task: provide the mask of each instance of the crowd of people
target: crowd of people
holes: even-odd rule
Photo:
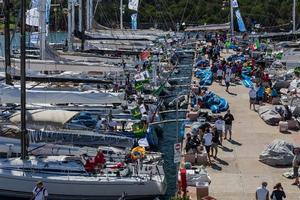
[[[249,103],[249,109],[252,110],[257,111],[257,105],[261,106],[265,103],[272,104],[279,104],[280,91],[275,87],[270,78],[268,73],[265,69],[264,64],[259,63],[249,55],[246,49],[237,49],[237,56],[243,55],[244,60],[234,59],[226,60],[220,56],[222,49],[229,49],[226,45],[226,37],[216,34],[214,38],[205,36],[207,43],[201,44],[198,55],[203,57],[203,59],[208,59],[208,64],[202,63],[197,68],[210,68],[213,75],[213,80],[219,83],[220,86],[225,86],[225,91],[231,94],[230,87],[232,83],[241,83],[241,81],[245,79],[244,74],[251,80],[251,84],[244,86],[248,87]],[[223,117],[219,116],[213,125],[203,128],[198,135],[188,135],[186,147],[186,152],[192,151],[196,152],[201,144],[203,145],[207,152],[209,165],[212,163],[212,158],[217,158],[218,152],[218,148],[222,147],[223,141],[227,139],[232,140],[232,125],[234,118],[229,109],[228,111]],[[280,182],[275,185],[271,194],[270,195],[267,189],[267,183],[263,182],[261,187],[256,190],[256,200],[266,200],[270,199],[281,200],[287,197]],[[297,185],[300,187],[299,177],[300,153],[300,149],[295,149],[293,163],[293,175],[296,181],[291,185]],[[289,108],[285,105],[286,111],[283,113],[279,113],[284,121],[291,119],[291,114]]]
[[[207,153],[209,164],[212,164],[211,158],[217,159],[218,149],[220,147],[222,147],[223,139],[226,140],[232,140],[232,124],[234,120],[234,118],[229,109],[226,114],[223,116],[219,116],[215,122],[214,124],[209,124],[205,125],[200,128],[198,133],[191,135],[189,132],[187,135],[185,150],[189,153],[190,152],[195,153],[199,152],[199,149],[202,144],[205,148]]]

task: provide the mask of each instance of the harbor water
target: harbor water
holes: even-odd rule
[[[177,174],[178,164],[175,164],[173,155],[174,153],[173,148],[174,144],[178,142],[178,133],[176,133],[176,128],[177,124],[175,121],[170,123],[165,123],[163,129],[163,136],[160,141],[159,149],[164,155],[164,167],[167,179],[168,188],[165,197],[162,197],[162,199],[168,200],[175,195],[176,191]],[[178,72],[170,77],[175,78],[185,77],[186,78],[179,79],[174,88],[172,88],[169,90],[173,99],[180,93],[180,95],[185,95],[189,94],[189,91],[192,73],[192,57],[182,59],[178,66]],[[58,42],[60,43],[64,41],[67,33],[49,33],[50,42]],[[163,120],[176,119],[176,115],[174,111],[173,113],[163,114]],[[19,37],[15,37],[13,40],[12,45],[13,48],[18,48]],[[4,51],[4,37],[0,35],[0,46],[2,50],[1,55]],[[179,118],[185,118],[186,112],[179,112]],[[16,200],[16,198],[0,198],[6,200]],[[178,131],[182,125],[182,122],[178,122]],[[51,191],[49,191],[49,192],[51,196]]]

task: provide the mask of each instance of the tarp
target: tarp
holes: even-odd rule
[[[81,104],[108,104],[117,103],[121,104],[124,100],[124,93],[107,93],[96,91],[78,92],[80,91],[64,91],[62,90],[56,91],[37,89],[32,90],[26,90],[26,99],[28,104],[34,104],[32,103],[43,104],[64,104],[68,103]],[[0,103],[13,103],[20,104],[20,88],[12,86],[0,85]]]
[[[262,162],[269,165],[274,166],[288,166],[292,165],[292,161],[294,156],[292,151],[294,147],[293,144],[286,142],[282,140],[274,140],[273,142],[268,145],[264,151],[260,154],[259,159]]]
[[[31,110],[26,112],[26,120],[27,124],[42,125],[61,127],[61,128],[76,115],[80,113],[79,112],[60,110]],[[20,123],[20,112],[18,112],[11,116],[9,120],[14,123]]]

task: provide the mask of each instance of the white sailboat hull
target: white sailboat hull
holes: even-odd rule
[[[15,197],[28,198],[31,196],[33,187],[37,181],[42,180],[47,188],[49,195],[49,199],[58,200],[79,200],[90,199],[88,200],[96,199],[98,200],[103,199],[107,200],[114,199],[118,199],[124,192],[127,194],[126,199],[144,199],[159,196],[165,194],[166,186],[164,182],[152,181],[128,181],[120,179],[118,182],[117,180],[111,181],[100,181],[92,180],[88,181],[72,180],[67,181],[63,179],[64,180],[57,180],[54,174],[51,181],[51,176],[49,176],[45,179],[38,176],[38,175],[30,177],[30,175],[23,174],[25,176],[17,175],[13,175],[14,173],[12,170],[12,174],[6,174],[0,173],[0,196],[10,196]]]

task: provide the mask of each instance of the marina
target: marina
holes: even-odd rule
[[[59,1],[50,0],[30,1],[21,0],[17,8],[8,3],[13,0],[0,1],[3,8],[4,34],[0,36],[0,93],[0,199],[67,200],[125,200],[129,199],[144,200],[238,200],[299,199],[300,127],[300,65],[298,31],[296,27],[296,2],[293,1],[292,32],[262,32],[268,29],[256,24],[247,31],[243,18],[251,19],[243,11],[245,2],[234,0],[223,2],[221,12],[215,14],[219,17],[225,13],[230,22],[219,20],[220,23],[184,23],[184,17],[190,8],[190,2],[186,0],[181,21],[175,24],[170,13],[168,17],[174,25],[161,29],[156,21],[151,29],[137,29],[137,19],[145,21],[149,8],[153,14],[157,6],[168,7],[164,3],[148,8],[152,3],[135,0],[117,1],[119,9],[116,13],[118,25],[107,26],[113,8],[106,1],[91,0]],[[20,17],[15,23],[15,30],[10,30],[10,19],[13,9],[17,9]],[[131,27],[127,27],[125,17],[131,18]],[[209,10],[210,3],[204,2]]]

